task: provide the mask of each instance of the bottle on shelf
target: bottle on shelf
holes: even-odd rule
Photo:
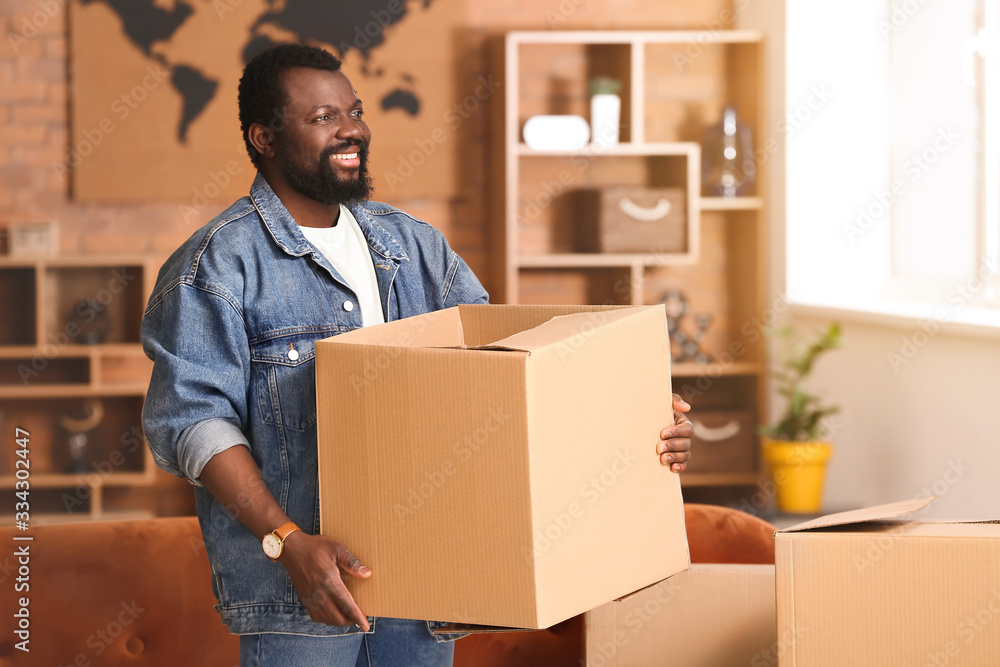
[[[717,124],[706,128],[702,144],[702,183],[704,193],[708,195],[731,197],[744,195],[748,193],[755,179],[756,172],[753,154],[750,128],[737,119],[736,109],[730,105],[723,109],[721,121]]]

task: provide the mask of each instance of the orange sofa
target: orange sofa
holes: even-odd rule
[[[0,639],[0,665],[81,665],[164,667],[191,666],[238,667],[238,639],[228,633],[213,609],[211,574],[196,519],[188,517],[116,522],[102,522],[40,526],[31,530],[32,541],[15,542],[13,537],[25,535],[11,527],[0,528],[0,544],[6,545],[0,559],[0,616],[10,622],[18,608],[18,597],[29,596],[28,623],[30,654],[24,654],[14,646],[20,639],[7,631]],[[471,636],[457,642],[455,665],[483,667],[579,665],[582,654],[583,618],[579,616],[545,631]],[[720,507],[690,504],[685,506],[689,544],[693,562],[773,563],[773,526],[744,513]],[[15,549],[28,545],[27,574],[21,572]],[[29,591],[16,592],[17,578],[28,579]]]

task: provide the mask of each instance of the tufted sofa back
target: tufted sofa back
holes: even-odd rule
[[[12,527],[0,527],[0,613],[5,629],[19,607],[18,597],[29,597],[29,655],[14,647],[20,639],[6,630],[0,638],[0,665],[80,665],[164,667],[200,666],[229,667],[239,665],[239,642],[226,629],[215,612],[211,573],[196,518],[187,517],[126,521],[109,521],[37,526],[24,533]],[[17,591],[18,579],[24,577],[16,550],[27,546],[28,591]],[[32,535],[32,541],[14,541],[14,536]]]

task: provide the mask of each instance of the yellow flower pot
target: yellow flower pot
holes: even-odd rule
[[[832,454],[832,444],[816,441],[781,441],[763,438],[762,445],[764,460],[770,465],[772,477],[776,486],[778,508],[784,513],[803,514],[817,514],[821,511],[825,478],[826,464]]]

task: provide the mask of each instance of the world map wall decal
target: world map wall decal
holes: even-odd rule
[[[344,70],[366,104],[366,117],[373,130],[371,166],[376,183],[376,198],[393,199],[449,195],[442,170],[455,169],[456,150],[441,150],[424,157],[420,169],[408,169],[406,179],[398,176],[397,164],[423,137],[438,136],[454,97],[454,36],[461,23],[462,0],[367,0],[343,2],[316,0],[71,0],[71,141],[66,162],[52,167],[70,173],[74,199],[82,201],[121,202],[159,200],[190,202],[188,213],[215,212],[246,192],[254,172],[245,154],[237,116],[236,89],[242,68],[251,57],[277,43],[295,42],[324,46],[344,61]]]

